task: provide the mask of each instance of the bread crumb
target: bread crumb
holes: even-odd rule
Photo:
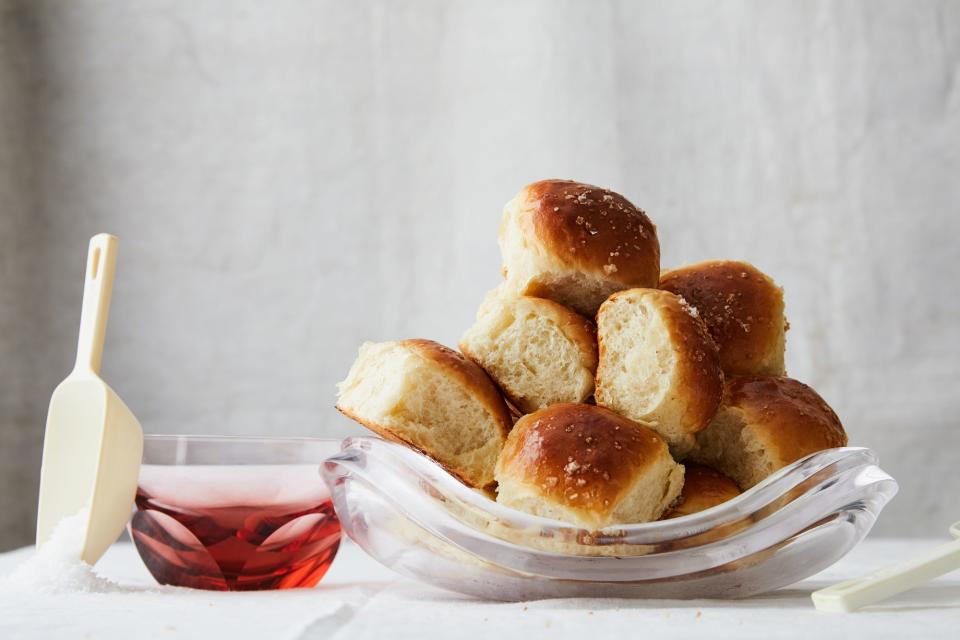
[[[610,275],[618,271],[617,266],[613,264],[607,264],[603,266],[603,270],[606,275]]]

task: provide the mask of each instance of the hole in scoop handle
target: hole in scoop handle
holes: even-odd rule
[[[111,297],[116,261],[118,242],[116,237],[105,233],[94,236],[90,241],[85,276],[81,318],[75,372],[92,372],[99,375]]]
[[[859,578],[839,583],[813,593],[812,599],[816,608],[825,611],[848,612],[873,603],[878,602],[927,582],[939,576],[960,568],[960,540],[957,540],[934,548],[911,559],[874,572]]]

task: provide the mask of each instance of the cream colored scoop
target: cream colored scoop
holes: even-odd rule
[[[839,583],[830,587],[812,593],[813,602],[817,610],[835,612],[850,612],[860,608],[886,599],[960,568],[960,521],[950,526],[950,533],[957,539],[929,550],[911,559],[871,573],[859,578]]]
[[[81,555],[82,560],[93,565],[121,533],[129,517],[136,490],[143,445],[142,430],[137,420],[120,398],[99,376],[116,262],[117,238],[106,233],[91,238],[88,254],[76,364],[69,376],[54,389],[49,408],[44,442],[36,539],[38,547],[44,545],[61,519],[90,509]]]

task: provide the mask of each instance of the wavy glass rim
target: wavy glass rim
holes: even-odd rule
[[[405,516],[435,536],[483,558],[494,554],[507,565],[535,571],[538,557],[556,569],[557,559],[605,561],[630,555],[632,559],[693,554],[735,544],[739,555],[754,553],[784,541],[847,509],[861,509],[872,519],[897,491],[897,483],[877,466],[877,456],[867,448],[846,447],[817,452],[777,472],[734,499],[699,513],[668,520],[610,527],[592,532],[564,522],[525,513],[505,506],[462,484],[434,461],[402,445],[370,437],[345,439],[342,452],[325,461],[323,473],[331,488],[347,478],[364,482],[386,496]]]

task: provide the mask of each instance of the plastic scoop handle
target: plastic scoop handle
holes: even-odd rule
[[[91,373],[99,375],[100,370],[116,265],[117,253],[117,238],[109,234],[98,234],[90,240],[87,263],[76,362],[73,374]]]
[[[833,612],[850,612],[867,605],[881,601],[925,583],[935,578],[960,568],[960,539],[931,549],[911,559],[876,571],[859,578],[850,580],[816,591],[811,595],[814,605],[818,610]],[[953,524],[950,530],[954,536],[960,537],[960,522]]]

